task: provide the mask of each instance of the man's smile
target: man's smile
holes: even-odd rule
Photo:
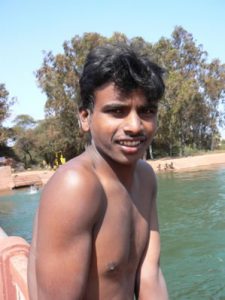
[[[125,146],[132,147],[137,147],[138,146],[143,142],[139,140],[140,141],[119,141],[118,144]]]
[[[133,152],[139,151],[140,147],[146,142],[146,137],[142,136],[140,137],[132,138],[128,138],[120,139],[116,140],[116,144],[117,144],[122,147],[123,151],[135,153]]]

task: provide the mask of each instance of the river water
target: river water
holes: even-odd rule
[[[171,300],[208,300],[225,299],[225,166],[223,167],[208,171],[199,171],[188,173],[171,173],[160,175],[159,182],[159,208],[161,237],[162,249],[162,266],[166,279],[171,298]]]
[[[167,283],[171,300],[225,300],[225,166],[221,166],[210,170],[186,172],[187,173],[163,173],[158,175],[159,194],[158,201],[162,250],[161,259],[161,264]],[[13,191],[7,194],[0,195],[0,226],[10,235],[17,235],[21,236],[30,242],[32,233],[32,225],[34,214],[38,204],[40,192],[31,195],[28,189]]]

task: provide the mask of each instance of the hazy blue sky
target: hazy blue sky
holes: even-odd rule
[[[143,0],[104,0],[93,1],[89,0],[66,0],[60,1],[54,0],[0,0],[0,27],[1,37],[0,52],[0,83],[4,83],[11,96],[17,97],[18,103],[13,107],[11,120],[18,114],[28,114],[39,120],[44,117],[44,110],[45,96],[38,87],[33,73],[40,67],[43,60],[43,50],[48,51],[52,50],[54,54],[63,52],[62,45],[65,40],[69,40],[76,34],[81,35],[85,32],[97,32],[109,38],[115,31],[125,33],[129,38],[140,36],[149,42],[156,42],[163,36],[169,38],[176,25],[180,25],[189,32],[192,33],[197,45],[202,44],[204,49],[208,52],[210,59],[218,58],[225,64],[225,0],[163,0],[159,1]]]

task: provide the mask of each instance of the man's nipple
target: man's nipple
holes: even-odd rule
[[[107,273],[114,273],[118,268],[117,264],[114,262],[110,262],[107,266],[107,270],[106,268]]]

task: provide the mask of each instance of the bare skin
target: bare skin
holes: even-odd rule
[[[138,90],[124,100],[111,83],[96,91],[95,102],[93,113],[83,110],[80,114],[83,131],[90,131],[92,136],[92,145],[82,154],[60,167],[44,189],[36,219],[29,261],[29,272],[28,276],[30,296],[31,300],[59,299],[72,300],[80,299],[99,300],[133,300],[134,295],[143,300],[152,299],[160,300],[168,299],[166,286],[159,266],[160,248],[156,204],[156,181],[154,173],[149,165],[140,159],[154,135],[156,128],[156,113],[146,108],[146,100]]]

